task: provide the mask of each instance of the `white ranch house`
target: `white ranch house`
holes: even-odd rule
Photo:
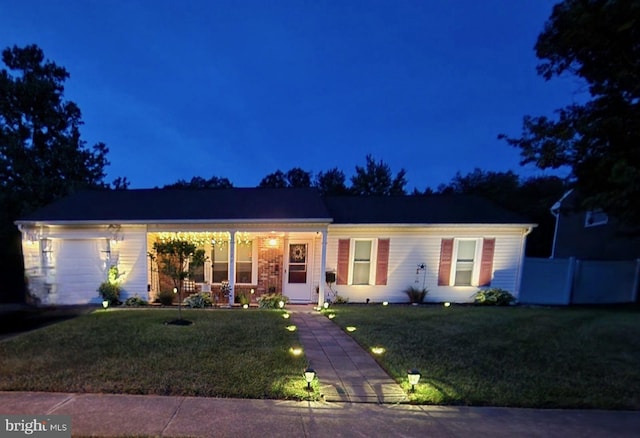
[[[96,288],[106,280],[110,267],[117,266],[124,297],[136,296],[153,301],[165,285],[149,253],[156,241],[166,239],[189,239],[205,250],[207,261],[187,282],[191,291],[204,290],[218,291],[223,280],[231,286],[230,303],[237,294],[246,294],[254,303],[259,295],[274,292],[288,296],[292,303],[322,303],[331,297],[324,272],[335,273],[336,281],[330,288],[351,302],[408,302],[405,290],[409,285],[428,289],[427,302],[470,302],[475,291],[484,286],[501,287],[519,296],[526,237],[535,225],[480,198],[461,196],[323,197],[313,189],[237,189],[85,191],[77,193],[43,208],[15,222],[22,232],[25,271],[31,293],[45,304],[62,305],[100,303]]]

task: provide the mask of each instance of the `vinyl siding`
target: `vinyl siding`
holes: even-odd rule
[[[477,286],[462,287],[438,286],[438,272],[442,238],[483,238],[487,237],[496,239],[493,264],[493,275],[491,286],[507,289],[517,296],[517,288],[524,228],[442,228],[428,227],[411,229],[335,226],[330,226],[327,250],[327,270],[336,269],[337,261],[338,240],[349,238],[390,238],[390,244],[387,285],[382,286],[370,285],[336,285],[339,295],[349,298],[349,302],[365,302],[368,297],[373,302],[386,301],[400,303],[409,302],[403,290],[409,286],[422,287],[423,284],[429,290],[425,302],[471,302]],[[426,270],[416,271],[420,264],[425,264]]]

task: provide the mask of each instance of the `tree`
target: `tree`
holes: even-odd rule
[[[349,190],[345,184],[346,179],[344,173],[336,167],[335,167],[325,172],[320,171],[315,178],[314,185],[323,195],[345,195],[349,193]]]
[[[278,170],[264,177],[260,182],[258,187],[263,188],[306,188],[311,187],[311,173],[297,167],[289,170],[286,174],[280,170]]]
[[[178,295],[178,301],[179,319],[171,322],[179,325],[183,325],[190,322],[183,320],[181,311],[182,307],[182,293],[184,282],[189,276],[190,271],[189,266],[200,266],[204,264],[206,258],[204,250],[197,250],[197,244],[182,240],[169,240],[162,242],[158,241],[153,244],[154,256],[158,263],[160,272],[168,276],[173,281],[174,289]]]
[[[8,298],[4,292],[2,299],[19,299],[18,295],[24,296],[24,282],[19,235],[12,222],[19,217],[70,193],[75,190],[86,187],[107,187],[103,182],[105,174],[104,169],[108,164],[107,158],[108,148],[101,142],[89,148],[81,138],[79,128],[82,123],[80,110],[76,104],[63,98],[64,83],[70,74],[63,68],[44,58],[42,50],[33,44],[22,48],[15,46],[2,51],[2,61],[7,66],[0,71],[0,246],[3,258],[8,261],[0,266],[5,290],[14,291],[15,296]],[[120,187],[127,184],[126,179],[119,179]]]
[[[162,189],[216,189],[220,188],[225,189],[234,187],[229,179],[213,176],[207,180],[198,176],[194,176],[188,183],[186,180],[180,179],[174,183],[163,186]]]
[[[587,209],[600,208],[631,226],[640,226],[640,149],[640,2],[628,0],[565,0],[555,6],[549,19],[535,46],[537,57],[542,61],[537,68],[538,73],[548,80],[567,73],[578,77],[586,83],[590,99],[583,104],[572,104],[558,110],[555,118],[525,116],[523,124],[523,132],[521,138],[510,138],[503,134],[498,137],[521,149],[522,163],[533,163],[541,169],[567,167],[571,170],[572,182],[582,200],[582,207]]]
[[[351,177],[351,191],[357,195],[374,195],[378,196],[399,195],[405,195],[405,190],[404,188],[407,183],[405,176],[406,172],[403,168],[393,178],[391,168],[382,161],[376,162],[371,155],[366,155],[366,168],[356,166],[356,174]]]

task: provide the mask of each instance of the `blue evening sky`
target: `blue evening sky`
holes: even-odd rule
[[[253,187],[270,172],[298,167],[315,172],[337,167],[352,176],[355,166],[364,164],[367,153],[389,164],[393,172],[406,169],[409,190],[448,183],[458,170],[464,174],[476,168],[498,171],[513,170],[526,177],[542,174],[533,167],[520,168],[518,151],[497,138],[498,134],[520,135],[523,115],[552,115],[553,110],[579,99],[580,85],[571,77],[546,82],[536,74],[533,46],[556,0],[344,0],[328,1],[288,0],[235,1],[155,0],[1,0],[0,5],[0,48],[35,43],[44,50],[46,57],[70,71],[64,97],[77,103],[83,112],[82,136],[90,145],[102,140],[110,149],[107,181],[125,175],[135,188],[160,186],[193,176],[229,178],[237,187]]]

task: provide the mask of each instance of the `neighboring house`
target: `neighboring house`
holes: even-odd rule
[[[552,206],[551,211],[556,218],[556,223],[551,258],[563,258],[574,257],[581,260],[631,260],[640,258],[640,234],[622,226],[619,221],[600,210],[586,211],[579,206],[576,193],[571,189],[557,202]]]
[[[426,301],[470,302],[477,288],[489,285],[509,290],[517,297],[519,292],[526,237],[535,224],[479,198],[463,196],[323,197],[314,189],[239,189],[85,191],[69,196],[15,222],[22,232],[25,269],[31,293],[40,298],[43,304],[98,303],[97,288],[113,265],[118,268],[124,298],[136,295],[152,301],[165,286],[158,273],[157,262],[150,256],[154,242],[169,239],[186,239],[197,243],[209,257],[203,269],[195,270],[190,282],[200,289],[219,290],[221,281],[229,281],[233,295],[246,294],[254,303],[258,296],[274,291],[288,296],[293,303],[323,303],[328,295],[325,272],[335,272],[337,281],[330,287],[351,302],[408,302],[404,290],[409,286],[426,287],[429,291]]]

